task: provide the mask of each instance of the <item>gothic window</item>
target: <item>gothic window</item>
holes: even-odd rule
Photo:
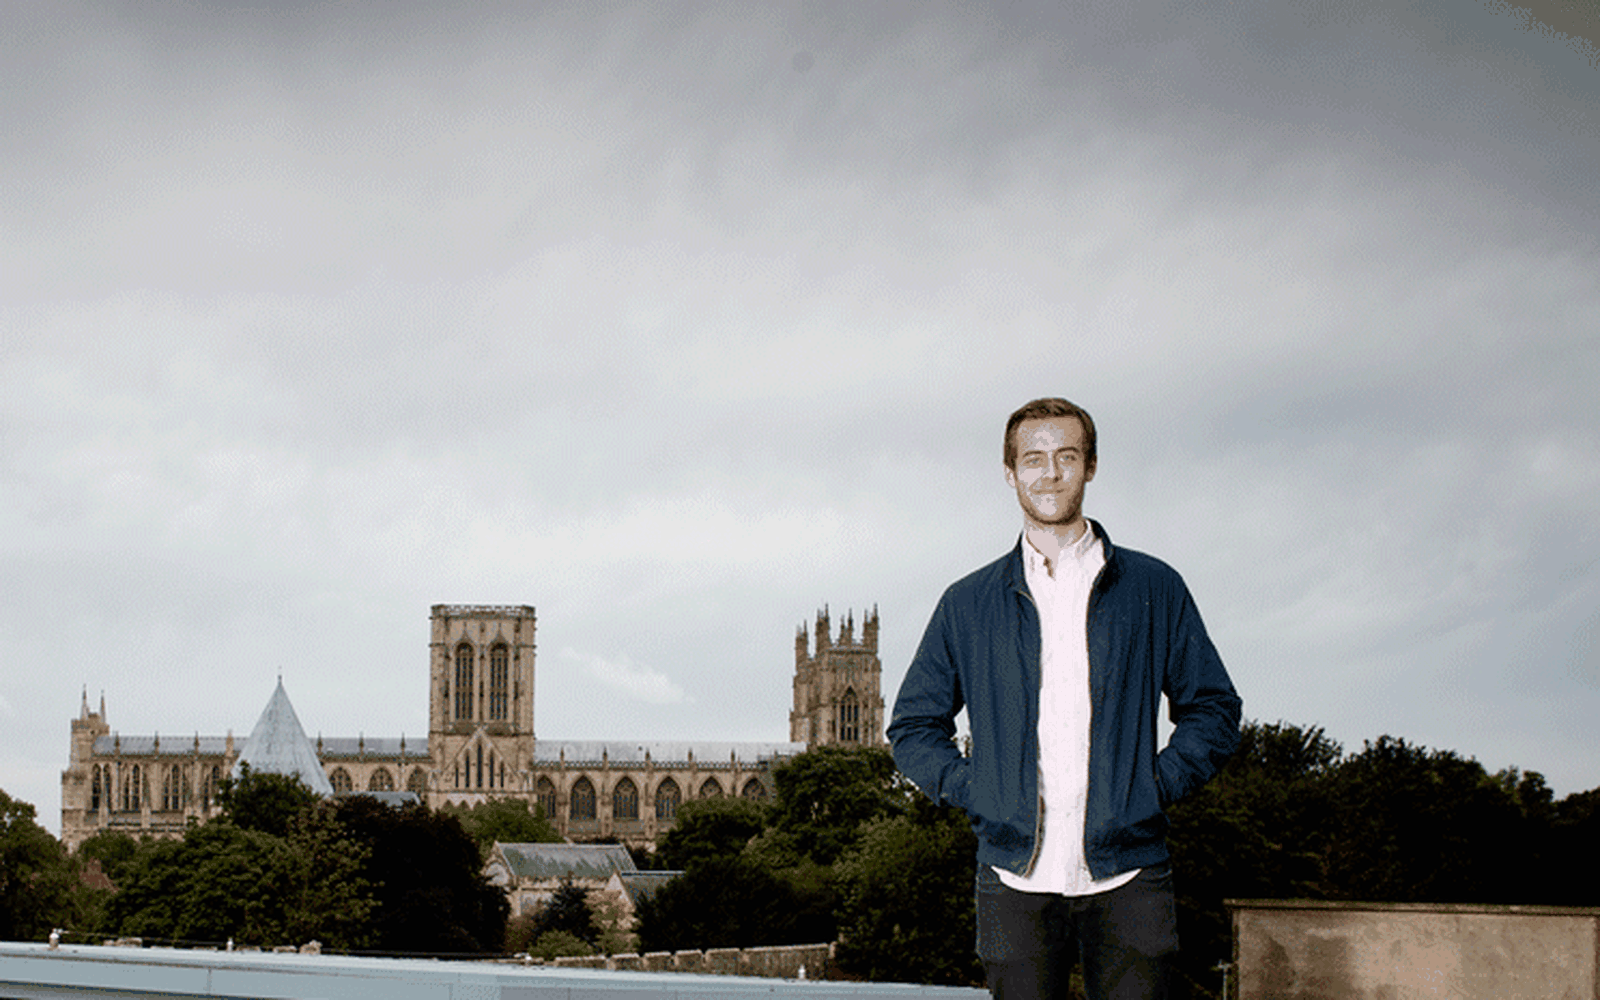
[[[123,786],[123,806],[125,811],[139,811],[141,807],[141,784],[142,774],[140,765],[134,763],[131,767],[130,779]]]
[[[624,778],[614,787],[612,808],[613,818],[617,820],[636,821],[639,817],[639,799],[637,786],[630,778]]]
[[[723,793],[719,782],[714,778],[707,778],[700,788],[699,797],[703,799],[720,797]]]
[[[573,786],[569,805],[570,811],[569,815],[571,820],[594,820],[596,816],[596,797],[595,788],[588,778],[580,778],[578,782]]]
[[[673,821],[681,801],[680,789],[674,779],[668,777],[658,786],[655,796],[655,812],[657,820]]]
[[[860,742],[861,738],[860,723],[860,706],[858,697],[853,689],[847,689],[838,706],[838,729],[839,739],[844,742]]]
[[[476,787],[481,789],[484,785],[483,759],[484,755],[482,744],[478,744],[476,748]],[[470,775],[469,773],[469,784],[471,784]],[[471,771],[471,766],[469,763],[469,772]]]
[[[182,774],[181,779],[181,807],[187,809],[193,801],[191,778],[189,773],[186,769]]]
[[[337,794],[350,793],[354,787],[350,774],[342,767],[337,767],[329,776],[329,780],[334,792]]]
[[[757,800],[764,800],[767,796],[766,787],[756,778],[752,777],[745,784],[742,793],[742,797],[746,799]]]
[[[496,776],[495,759],[492,750],[488,756],[488,785],[492,788],[496,786]]]
[[[367,790],[374,792],[391,792],[395,790],[393,776],[386,768],[378,768],[370,775],[368,783]]]
[[[553,783],[546,777],[539,777],[536,788],[536,801],[546,819],[553,819],[556,815],[556,789]]]
[[[473,681],[473,651],[470,644],[463,642],[456,648],[455,657],[455,719],[460,720],[468,720],[472,719]]]
[[[426,790],[426,774],[422,768],[418,767],[413,769],[407,781],[407,790],[417,794],[419,798],[423,796]]]
[[[497,643],[490,652],[489,717],[491,721],[503,721],[507,718],[508,698],[508,675],[509,649],[504,643]]]
[[[90,808],[95,811],[99,810],[102,797],[102,770],[100,765],[93,765],[92,770],[92,778]]]
[[[180,770],[176,764],[163,772],[162,791],[162,811],[174,811],[181,808],[180,800],[182,781]]]

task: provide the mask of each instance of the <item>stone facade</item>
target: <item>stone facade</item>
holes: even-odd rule
[[[883,716],[876,611],[866,620],[861,644],[852,641],[853,620],[845,624],[837,643],[831,642],[826,611],[817,616],[818,656],[807,658],[804,626],[798,638],[791,740],[766,742],[579,740],[535,738],[534,716],[536,616],[532,606],[435,605],[431,610],[428,735],[424,737],[317,737],[313,750],[335,792],[412,792],[432,807],[514,797],[542,807],[562,835],[575,842],[611,837],[649,847],[674,823],[678,806],[686,799],[718,795],[771,796],[773,766],[814,745],[834,742],[883,744]],[[191,821],[203,821],[215,814],[217,782],[233,771],[241,750],[230,731],[226,736],[124,736],[110,729],[103,696],[98,711],[91,710],[85,694],[79,717],[71,721],[70,760],[62,775],[62,840],[70,850],[100,830],[179,837]]]
[[[790,716],[790,740],[812,747],[835,744],[856,745],[884,745],[884,702],[881,691],[881,662],[878,655],[879,616],[875,607],[864,619],[860,643],[854,639],[853,611],[841,626],[838,640],[833,640],[827,608],[817,613],[815,628],[815,652],[813,656],[804,624],[800,625],[795,640],[794,707]]]

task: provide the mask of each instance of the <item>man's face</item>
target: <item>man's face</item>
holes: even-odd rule
[[[1016,491],[1019,502],[1028,521],[1040,527],[1069,525],[1081,519],[1085,484],[1094,478],[1095,467],[1086,460],[1083,427],[1077,417],[1051,417],[1022,421],[1013,432],[1016,458],[1014,467],[1006,469],[1006,480]]]

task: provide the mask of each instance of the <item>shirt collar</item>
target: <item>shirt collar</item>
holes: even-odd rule
[[[1082,570],[1100,542],[1091,523],[1086,518],[1084,529],[1078,538],[1061,550],[1060,562]],[[1037,549],[1028,537],[1025,524],[1022,536],[1022,548],[1025,572],[1051,575],[1045,557]]]

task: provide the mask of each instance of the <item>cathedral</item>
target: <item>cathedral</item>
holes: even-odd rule
[[[771,797],[773,766],[807,749],[828,744],[882,745],[884,725],[876,609],[864,618],[859,642],[851,614],[835,639],[826,609],[816,615],[813,645],[803,624],[796,633],[790,740],[769,742],[655,741],[538,738],[534,729],[535,609],[525,605],[435,605],[431,610],[427,738],[306,737],[280,680],[249,737],[124,735],[109,728],[104,696],[93,712],[85,693],[79,716],[71,721],[70,765],[62,772],[62,841],[70,851],[100,830],[166,837],[181,836],[190,821],[203,821],[216,813],[218,783],[246,763],[255,770],[295,774],[321,794],[368,792],[420,800],[432,807],[474,804],[496,798],[519,798],[537,805],[569,842],[608,839],[649,846],[673,824],[678,806],[687,798],[727,795]]]

